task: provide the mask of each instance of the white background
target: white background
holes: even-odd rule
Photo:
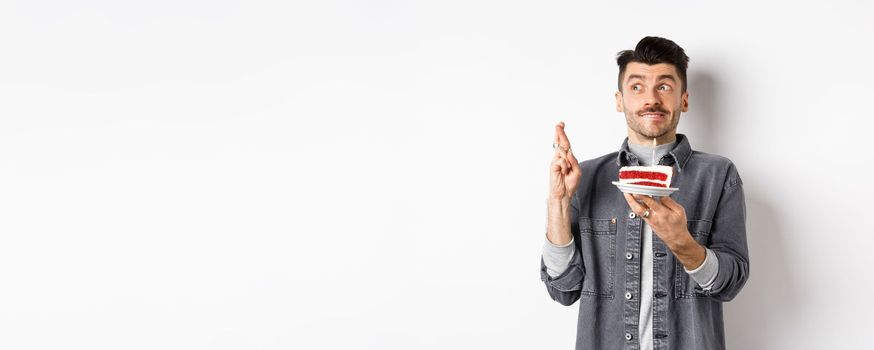
[[[171,1],[4,1],[0,6],[0,349],[572,349],[578,309],[552,302],[538,276],[539,260],[544,237],[547,176],[554,123],[564,119],[576,156],[584,160],[617,150],[626,134],[623,115],[614,111],[615,54],[647,35],[667,36],[685,48],[690,58],[690,109],[679,125],[695,149],[727,156],[739,166],[747,197],[751,277],[740,297],[725,305],[727,342],[732,349],[854,349],[870,345],[874,184],[870,182],[874,89],[872,7],[861,2],[707,5],[692,1],[591,4],[567,1],[516,2],[500,1]]]

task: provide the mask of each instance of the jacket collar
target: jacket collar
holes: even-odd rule
[[[686,135],[677,133],[676,136],[677,143],[673,149],[659,161],[659,164],[664,163],[661,161],[666,159],[669,161],[663,165],[670,165],[677,164],[679,172],[681,172],[691,157],[692,150]],[[626,137],[617,155],[616,164],[619,166],[623,166],[627,164],[639,164],[637,158],[630,150],[628,146],[628,138]]]

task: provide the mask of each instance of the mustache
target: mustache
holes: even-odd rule
[[[638,112],[638,115],[642,115],[648,113],[661,113],[666,115],[670,113],[669,112],[659,107],[651,107],[642,110]]]

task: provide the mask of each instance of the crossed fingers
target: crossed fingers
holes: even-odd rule
[[[577,160],[571,151],[569,139],[564,131],[565,123],[560,121],[555,127],[555,134],[553,146],[555,150],[555,159],[559,160],[563,175],[578,168]]]
[[[555,149],[559,149],[566,153],[570,150],[570,144],[568,139],[564,131],[565,126],[564,122],[560,122],[556,126],[555,137],[553,147]]]

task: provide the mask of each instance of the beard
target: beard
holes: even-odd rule
[[[647,108],[634,112],[628,112],[629,108],[625,108],[625,115],[628,126],[636,133],[647,138],[658,138],[676,129],[680,116],[680,111],[669,112],[659,107]],[[666,116],[666,121],[656,125],[643,119],[642,114],[649,112],[656,112],[661,113]]]

